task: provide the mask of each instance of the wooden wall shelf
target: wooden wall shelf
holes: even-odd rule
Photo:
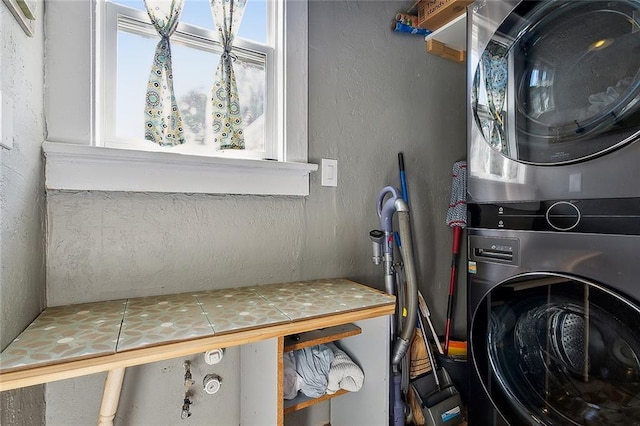
[[[444,58],[452,61],[461,63],[465,62],[466,52],[466,14],[457,17],[432,33],[425,37],[427,52]]]

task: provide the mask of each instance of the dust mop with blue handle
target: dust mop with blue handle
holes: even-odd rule
[[[467,165],[465,161],[459,161],[453,164],[452,175],[452,186],[451,199],[447,215],[446,221],[449,226],[453,228],[452,259],[447,310],[446,319],[444,353],[448,356],[453,314],[455,289],[457,277],[457,267],[462,236],[462,229],[466,227],[467,222],[466,189],[466,175]]]

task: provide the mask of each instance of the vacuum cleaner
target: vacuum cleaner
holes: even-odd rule
[[[390,336],[392,346],[390,371],[392,380],[390,386],[390,424],[394,426],[404,426],[407,412],[405,397],[409,387],[409,364],[406,355],[410,347],[415,329],[417,320],[421,320],[418,313],[418,289],[412,240],[409,209],[402,152],[399,156],[402,191],[394,186],[385,186],[378,195],[376,205],[381,229],[372,230],[369,235],[372,243],[374,265],[383,264],[385,291],[397,297],[396,315],[391,319]],[[457,422],[448,422],[448,418],[440,415],[444,413],[453,414],[447,407],[447,395],[442,399],[445,389],[449,390],[450,381],[443,369],[445,377],[439,380],[437,368],[432,371],[437,386],[436,395],[423,388],[420,396],[426,396],[424,401],[420,398],[427,423],[431,425],[457,424]],[[402,260],[402,267],[404,274],[404,280],[398,280],[394,255],[395,245],[399,249]],[[394,232],[394,216],[397,220],[399,233]],[[456,412],[452,417],[457,417]],[[431,363],[435,367],[435,361]],[[444,381],[445,387],[441,386]]]
[[[393,346],[391,357],[391,370],[392,382],[390,392],[392,407],[391,423],[395,426],[401,426],[405,424],[405,406],[402,396],[402,369],[400,365],[409,349],[415,328],[418,305],[417,293],[418,289],[416,279],[408,204],[403,197],[401,192],[398,188],[386,185],[378,195],[377,204],[377,211],[382,230],[374,230],[369,233],[373,246],[373,260],[376,265],[382,263],[384,271],[385,291],[390,294],[396,295],[398,302],[395,316],[391,323],[390,334]],[[399,226],[399,247],[403,259],[406,276],[406,287],[403,292],[396,291],[398,282],[396,275],[394,263],[394,249],[395,239],[393,227],[393,219],[396,212]],[[400,303],[403,298],[405,303]]]

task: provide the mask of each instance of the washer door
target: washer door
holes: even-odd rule
[[[471,108],[475,124],[491,148],[516,161],[541,165],[566,164],[597,156],[637,139],[640,135],[640,1],[522,1],[501,24],[481,56],[475,72],[471,96]]]
[[[483,300],[472,319],[470,334],[474,366],[487,392],[499,412],[512,424],[636,425],[640,422],[640,310],[637,305],[599,284],[560,274],[525,274],[509,280],[494,288]]]

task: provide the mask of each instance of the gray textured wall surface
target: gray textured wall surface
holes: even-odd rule
[[[8,133],[13,142],[12,150],[0,149],[0,349],[4,349],[43,309],[45,300],[44,229],[44,189],[42,176],[41,145],[44,139],[45,125],[43,110],[43,81],[44,39],[41,20],[36,21],[34,38],[26,35],[4,3],[0,3],[0,92],[12,100],[12,118],[11,128],[3,128],[3,133]],[[42,385],[24,389],[0,393],[0,424],[13,425],[41,425],[44,418],[44,394]]]
[[[48,196],[48,228],[47,297],[49,306],[121,298],[286,281],[298,279],[305,236],[304,209],[305,198],[128,193],[84,192],[50,192]]]
[[[321,251],[323,263],[306,261],[302,265],[306,277],[321,273],[328,263],[335,272],[383,289],[383,271],[372,264],[368,231],[379,227],[375,206],[378,193],[386,184],[400,187],[397,154],[404,153],[419,283],[434,315],[442,325],[445,317],[451,259],[451,230],[445,223],[451,192],[451,171],[453,163],[465,157],[466,138],[465,109],[465,66],[426,53],[422,37],[391,32],[388,25],[395,13],[404,9],[401,2],[377,1],[311,1],[309,40],[310,95],[309,152],[310,162],[319,162],[322,157],[338,159],[339,183],[337,188],[321,187],[319,172],[312,177],[312,191],[305,211],[309,225],[305,231],[308,258]],[[463,301],[462,296],[456,323],[462,332],[467,327]],[[459,294],[464,295],[465,287],[462,275]]]
[[[384,185],[399,185],[397,155],[401,150],[405,155],[420,286],[433,312],[437,326],[443,328],[449,277],[451,230],[444,224],[450,196],[452,163],[465,156],[464,66],[427,54],[422,38],[390,32],[390,20],[406,4],[392,1],[311,1],[309,19],[309,154],[311,163],[327,157],[338,160],[338,188],[320,186],[320,173],[312,175],[309,198],[84,192],[51,192],[48,197],[47,296],[50,305],[325,277],[346,277],[383,289],[383,271],[371,263],[370,230],[379,227],[375,207],[377,194]],[[233,386],[240,374],[236,357],[232,352],[219,368],[203,367],[194,378],[199,381],[205,373],[224,369],[225,388],[217,397],[199,396],[193,407],[194,416],[183,422],[179,421],[181,383],[165,371],[181,372],[182,358],[128,370],[116,424],[237,424],[239,388]],[[85,424],[95,422],[104,376],[98,375],[47,384],[47,425]],[[309,416],[304,422],[316,424],[328,420],[328,407],[323,405],[324,414]],[[462,296],[456,328],[463,330],[465,321]],[[461,281],[459,295],[466,291]],[[300,415],[290,423],[301,423]],[[218,418],[224,411],[229,417]]]

